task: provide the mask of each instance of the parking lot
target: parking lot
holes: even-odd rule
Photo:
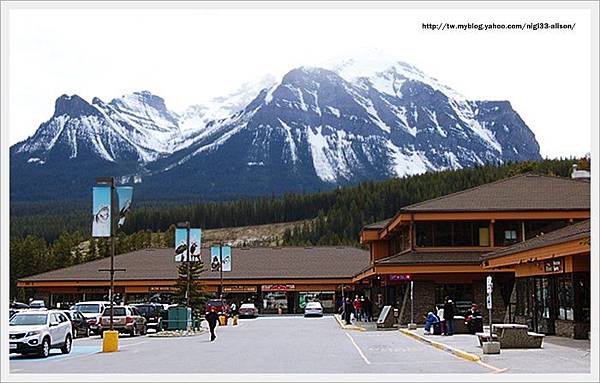
[[[397,331],[348,331],[341,329],[334,317],[308,318],[297,316],[282,316],[240,320],[238,326],[217,327],[217,340],[209,343],[208,332],[195,337],[163,338],[144,336],[129,338],[126,334],[120,337],[120,351],[115,353],[101,353],[102,340],[97,336],[75,340],[71,354],[63,356],[58,349],[53,351],[47,359],[10,355],[10,373],[246,373],[490,373],[494,371],[481,365],[464,360],[404,336]]]

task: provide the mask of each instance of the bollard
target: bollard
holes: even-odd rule
[[[102,352],[114,352],[118,351],[118,340],[119,332],[117,331],[104,331],[103,333],[102,340],[103,338],[102,347]]]

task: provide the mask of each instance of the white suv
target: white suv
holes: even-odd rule
[[[16,313],[9,319],[9,329],[10,353],[31,354],[37,354],[43,357],[48,357],[51,348],[60,348],[63,354],[67,354],[71,352],[72,344],[72,325],[69,319],[61,312],[57,310],[29,310]]]
[[[98,301],[89,301],[85,302],[80,302],[74,305],[71,309],[77,311],[81,312],[84,317],[85,317],[88,324],[91,332],[95,334],[99,334],[100,322],[100,318],[105,309],[110,306],[110,302]]]

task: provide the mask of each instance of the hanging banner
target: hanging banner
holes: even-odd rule
[[[201,229],[192,228],[194,229],[190,229],[190,261],[200,261],[201,241]]]
[[[223,246],[222,249],[222,264],[223,272],[230,272],[232,269],[232,262],[231,247],[229,246]]]
[[[175,262],[181,262],[186,261],[187,251],[186,253],[187,247],[187,228],[176,228],[175,233]]]
[[[111,237],[111,186],[95,186],[93,189],[93,193],[92,212],[93,216],[92,229],[92,237]]]
[[[124,224],[126,215],[129,213],[132,201],[133,187],[129,186],[121,186],[116,188],[118,198],[119,208],[118,223],[118,227],[120,227]]]
[[[211,258],[210,265],[211,269],[209,269],[213,272],[216,271],[220,271],[221,267],[220,256],[220,250],[219,246],[212,246],[211,249]]]

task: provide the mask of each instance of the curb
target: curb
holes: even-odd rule
[[[147,337],[152,338],[168,338],[187,337],[191,337],[200,335],[206,333],[206,330],[201,330],[199,331],[192,331],[186,334],[185,332],[179,333],[177,333],[173,331],[161,331],[156,333],[148,334],[147,333]]]
[[[335,319],[342,329],[349,330],[366,331],[366,328],[360,326],[352,325],[347,325],[343,323],[340,315],[338,314],[334,314]]]
[[[452,354],[463,359],[474,362],[480,362],[481,360],[479,356],[449,346],[442,343],[437,342],[405,329],[400,329],[399,331],[408,336],[414,339],[431,345],[434,347]]]

